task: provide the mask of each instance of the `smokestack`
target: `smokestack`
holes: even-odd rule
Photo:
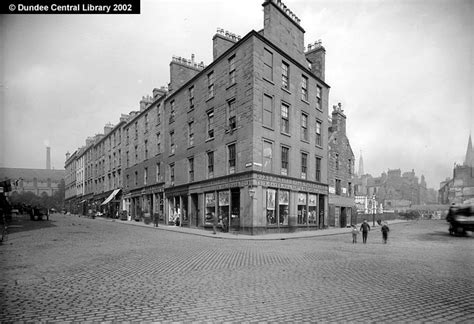
[[[51,170],[51,160],[50,151],[50,147],[48,147],[50,146],[46,147],[46,168],[47,170]]]

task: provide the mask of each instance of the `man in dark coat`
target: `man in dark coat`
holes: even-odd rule
[[[370,230],[370,226],[365,219],[360,228],[360,229],[362,232],[363,243],[366,244],[368,233]]]

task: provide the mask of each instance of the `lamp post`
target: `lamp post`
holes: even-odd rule
[[[373,226],[375,226],[375,217],[376,205],[375,207],[376,202],[376,198],[375,194],[373,194],[372,199],[372,204],[373,220]]]

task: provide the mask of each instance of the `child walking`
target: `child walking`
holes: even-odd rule
[[[386,222],[384,222],[381,228],[383,239],[383,243],[386,244],[387,242],[388,236],[388,232],[390,231],[388,226]]]
[[[353,244],[356,244],[357,243],[357,239],[358,233],[359,232],[356,226],[354,225],[352,225],[352,232],[351,230],[352,236]]]

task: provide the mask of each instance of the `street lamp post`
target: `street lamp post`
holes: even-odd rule
[[[375,193],[372,197],[372,204],[373,220],[373,226],[375,226],[375,214],[376,208],[375,203],[376,205],[376,200],[375,200],[376,198]]]

